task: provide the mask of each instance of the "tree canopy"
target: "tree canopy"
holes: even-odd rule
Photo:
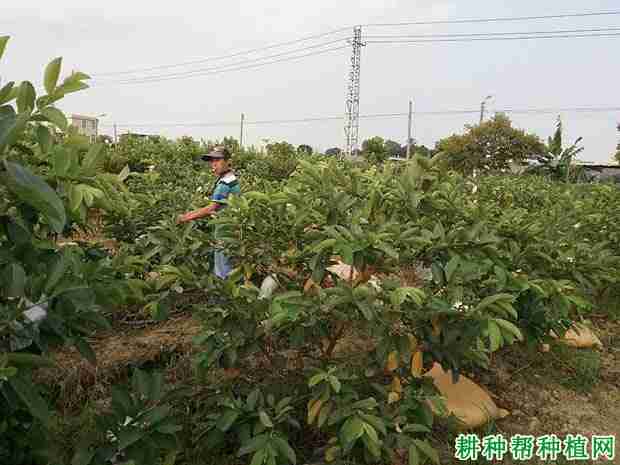
[[[481,171],[501,171],[509,169],[512,163],[519,163],[529,159],[540,160],[544,158],[547,151],[544,144],[538,136],[534,135],[513,127],[509,118],[505,115],[500,113],[480,125],[473,126],[469,125],[465,126],[466,132],[461,135],[455,134],[436,143],[436,151],[446,153],[448,162],[453,168],[466,173],[470,173],[475,169]]]

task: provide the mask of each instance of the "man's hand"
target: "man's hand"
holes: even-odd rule
[[[213,204],[201,209],[186,213],[177,217],[177,223],[179,224],[198,219],[208,216],[212,216],[215,212],[217,208],[217,204]]]
[[[176,220],[177,225],[178,224],[181,224],[186,222],[190,220],[188,218],[187,220],[187,215],[185,214],[181,215],[179,215]]]

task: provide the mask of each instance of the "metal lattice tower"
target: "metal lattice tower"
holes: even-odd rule
[[[349,157],[354,154],[358,146],[359,120],[360,82],[360,70],[361,48],[364,44],[361,39],[362,30],[360,25],[353,29],[353,39],[349,41],[352,46],[351,66],[350,68],[348,89],[346,101],[346,106],[345,125],[344,129],[345,133],[345,155]]]

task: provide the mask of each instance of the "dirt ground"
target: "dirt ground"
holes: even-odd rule
[[[567,434],[582,434],[589,438],[593,435],[616,435],[616,458],[614,463],[620,464],[620,446],[617,441],[620,436],[620,322],[599,321],[596,332],[605,346],[594,354],[594,349],[583,349],[552,347],[550,352],[545,353],[538,351],[527,352],[524,347],[517,345],[502,351],[494,357],[492,369],[487,372],[473,373],[469,375],[489,392],[498,406],[509,410],[512,414],[481,430],[473,432],[479,435],[502,433],[506,439],[515,434],[524,434],[536,436],[556,433],[561,439]],[[598,373],[590,373],[574,368],[574,361],[584,356],[589,351],[590,359],[601,361]],[[454,444],[452,435],[450,442],[440,439],[436,445],[441,448],[442,464],[463,463],[454,459]],[[610,463],[602,460],[595,462],[555,462],[560,463]],[[501,463],[513,463],[508,458]],[[481,459],[478,463],[489,463]],[[534,460],[526,463],[539,463]]]
[[[589,349],[564,349],[559,352],[553,346],[550,352],[528,351],[521,345],[512,346],[495,355],[491,370],[466,374],[490,392],[498,406],[512,412],[509,416],[490,425],[478,434],[503,433],[506,438],[516,434],[542,435],[554,433],[562,437],[567,434],[614,434],[620,439],[620,322],[599,321],[596,331],[605,346],[595,354]],[[66,409],[77,406],[87,398],[93,400],[104,398],[107,387],[125,375],[129,367],[154,363],[160,366],[172,357],[187,360],[193,349],[191,339],[201,331],[201,325],[186,312],[161,323],[151,323],[141,329],[134,326],[120,327],[91,340],[99,364],[93,367],[72,348],[57,352],[54,357],[60,369],[40,373],[43,378],[60,389],[59,397]],[[435,445],[439,449],[443,464],[460,463],[454,459],[453,434],[440,428],[435,434]],[[592,373],[574,368],[570,363],[588,351],[598,364]],[[620,448],[617,444],[616,463],[620,464]]]

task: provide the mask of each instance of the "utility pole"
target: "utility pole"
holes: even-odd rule
[[[480,119],[479,123],[480,125],[483,123],[485,111],[486,103],[486,101],[492,98],[492,97],[493,96],[489,95],[481,102]]]
[[[114,142],[116,145],[117,141],[117,125],[118,124],[114,123],[113,128]]]
[[[406,158],[409,159],[410,157],[411,150],[412,134],[412,129],[413,107],[413,103],[410,99],[409,104],[408,125],[408,134],[407,141]]]
[[[361,47],[365,45],[361,40],[362,29],[360,25],[353,28],[353,37],[351,41],[352,49],[351,63],[349,75],[349,81],[346,102],[345,127],[344,126],[345,138],[345,156],[349,157],[353,155],[357,149],[358,145],[359,123],[360,82],[360,71]]]
[[[240,135],[239,144],[241,150],[243,147],[243,137],[244,119],[244,113],[241,113],[240,126]]]

